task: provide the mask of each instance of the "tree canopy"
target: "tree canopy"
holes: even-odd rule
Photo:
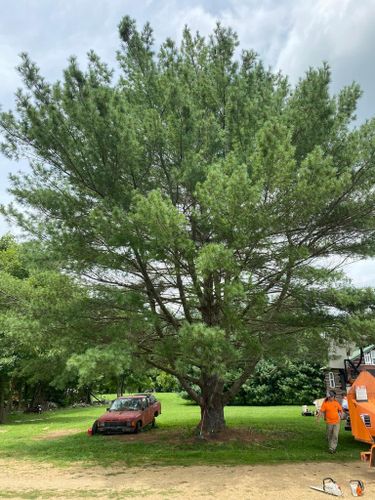
[[[372,334],[373,291],[352,289],[338,269],[339,260],[374,255],[375,217],[375,125],[373,120],[355,128],[353,121],[360,88],[354,83],[334,96],[330,94],[331,73],[328,65],[309,70],[293,88],[282,74],[266,69],[253,51],[244,50],[238,55],[238,39],[233,31],[218,25],[208,39],[185,28],[180,46],[168,38],[156,52],[150,25],[139,31],[133,20],[125,16],[118,27],[122,44],[117,56],[121,74],[115,73],[91,51],[84,71],[72,57],[61,81],[49,84],[25,53],[18,68],[25,87],[16,93],[16,111],[1,114],[0,124],[4,137],[2,151],[11,158],[27,157],[33,172],[12,177],[12,192],[22,209],[10,207],[6,210],[26,231],[41,239],[68,272],[75,273],[89,286],[116,338],[122,338],[151,365],[173,374],[192,398],[201,405],[201,429],[212,432],[224,427],[224,406],[233,398],[263,356],[290,353],[300,357],[310,349],[323,356],[326,342],[334,338]],[[94,343],[111,344],[107,331]]]

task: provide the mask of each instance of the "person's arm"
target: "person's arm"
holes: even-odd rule
[[[318,412],[316,418],[319,419],[321,417],[325,418],[325,404],[323,403]]]
[[[342,419],[343,415],[343,410],[342,406],[338,403],[339,409],[338,407],[338,411],[340,419]]]

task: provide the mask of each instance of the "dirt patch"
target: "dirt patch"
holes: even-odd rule
[[[323,500],[323,495],[310,489],[309,485],[319,485],[323,477],[332,476],[341,486],[345,496],[350,498],[349,479],[362,479],[365,483],[365,497],[375,499],[375,471],[369,470],[368,466],[360,462],[346,463],[309,463],[226,467],[219,466],[166,467],[130,468],[118,466],[108,468],[94,467],[87,469],[79,467],[61,469],[48,464],[2,459],[0,463],[0,498],[53,498],[66,499],[77,498],[116,499],[130,497],[136,499],[147,497],[153,499],[202,499],[213,498],[221,500],[235,499],[310,500]]]
[[[68,429],[66,430],[56,431],[52,431],[41,434],[34,437],[33,440],[47,440],[56,439],[67,436],[77,434],[82,432],[81,430],[73,429]]]
[[[251,428],[231,428],[229,429],[225,429],[219,433],[214,434],[205,436],[202,437],[208,442],[226,443],[227,442],[239,442],[248,444],[260,443],[270,439],[267,433],[262,433]]]
[[[179,430],[153,429],[152,432],[147,430],[136,435],[132,434],[108,435],[103,438],[132,442],[136,442],[157,443],[161,440],[172,445],[186,445],[193,444],[197,442],[216,443],[238,442],[244,444],[256,444],[269,440],[269,436],[265,433],[260,432],[250,428],[246,428],[236,429],[232,428],[216,434],[205,436],[200,436],[193,431],[187,431],[184,433]],[[286,435],[280,435],[279,439],[288,439]],[[275,432],[272,437],[275,438]]]

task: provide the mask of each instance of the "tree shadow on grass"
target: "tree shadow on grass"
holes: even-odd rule
[[[82,412],[79,409],[75,414],[74,410],[62,410],[44,412],[40,414],[25,413],[13,414],[10,415],[7,420],[6,425],[11,426],[15,426],[32,424],[34,425],[50,423],[51,424],[57,423],[63,425],[77,422],[81,422],[85,425],[90,422],[93,422],[106,411],[101,409],[100,411]]]
[[[83,427],[88,426],[88,424],[94,422],[98,417],[98,415],[91,415],[93,416],[85,415],[84,417],[80,416],[58,416],[54,415],[53,417],[38,417],[22,420],[24,419],[16,419],[8,421],[4,424],[11,427],[16,426],[50,424],[62,424],[60,425],[68,424],[72,424],[80,422],[82,423]]]

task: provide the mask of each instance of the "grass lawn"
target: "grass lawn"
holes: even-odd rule
[[[199,420],[199,407],[186,403],[177,394],[159,394],[163,414],[157,418],[158,428],[146,430],[137,435],[111,436],[87,436],[87,430],[97,417],[106,410],[102,407],[95,407],[57,410],[38,414],[14,414],[10,416],[7,424],[0,426],[0,458],[40,460],[66,466],[76,461],[83,465],[108,465],[120,463],[130,466],[161,465],[228,465],[312,461],[338,461],[359,460],[359,451],[369,448],[366,444],[355,442],[350,432],[341,430],[337,455],[328,455],[325,439],[325,425],[323,421],[317,423],[314,417],[301,417],[299,406],[262,407],[226,407],[225,415],[229,430],[233,429],[234,439],[228,431],[224,440],[201,440],[195,436],[194,430]]]

